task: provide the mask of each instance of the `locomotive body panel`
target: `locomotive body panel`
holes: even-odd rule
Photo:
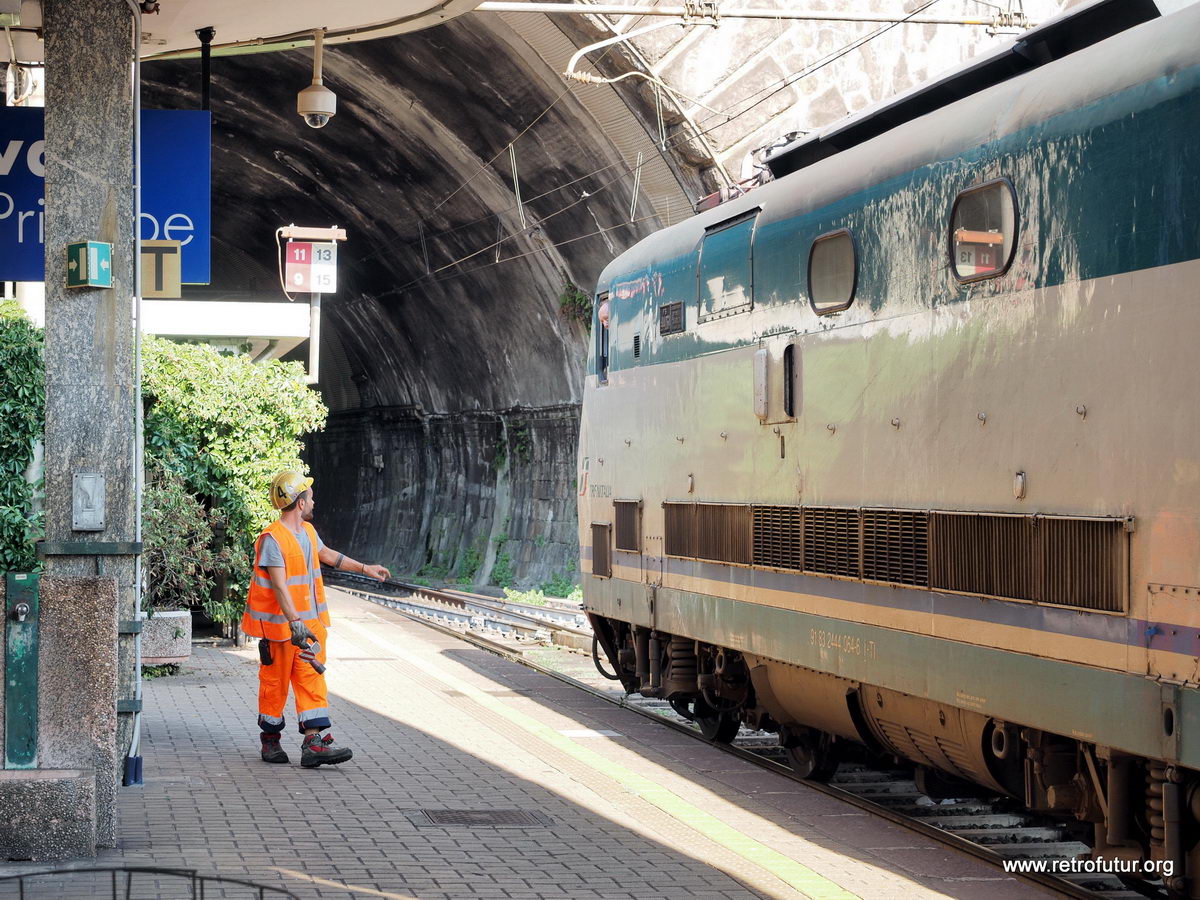
[[[742,655],[760,706],[793,741],[805,726],[842,738],[850,732],[981,784],[1013,790],[980,740],[1004,748],[1010,724],[1120,753],[1200,767],[1200,423],[1186,405],[1200,390],[1191,344],[1200,332],[1200,55],[1199,5],[1141,26],[933,112],[644,240],[608,266],[596,287],[612,310],[607,342],[592,347],[580,434],[580,536],[585,607],[597,620],[635,626],[623,634],[643,678],[649,635],[696,641],[701,698],[719,681],[703,670],[709,649]],[[845,232],[854,242],[853,298],[846,309],[818,316],[809,266],[814,243]],[[991,231],[951,225],[963,196],[993,186],[1011,192],[1012,214]],[[928,759],[888,738],[893,707],[909,729],[940,721],[958,754]]]

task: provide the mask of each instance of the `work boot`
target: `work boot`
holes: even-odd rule
[[[289,762],[289,758],[286,752],[282,749],[279,733],[269,733],[263,732],[261,736],[262,747],[261,754],[263,762],[285,764]]]
[[[351,749],[339,746],[335,743],[332,734],[327,734],[322,737],[318,732],[305,737],[302,743],[302,753],[301,766],[308,768],[313,768],[322,765],[334,765],[350,760],[353,754]]]

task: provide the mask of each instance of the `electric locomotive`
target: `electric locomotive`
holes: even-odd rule
[[[1192,343],[1200,328],[1200,4],[1163,16],[1150,0],[1104,0],[1079,7],[960,70],[786,147],[769,161],[777,180],[645,239],[612,262],[599,277],[579,448],[579,511],[584,603],[609,664],[628,690],[668,699],[716,741],[731,741],[740,725],[777,732],[801,775],[828,779],[848,741],[913,762],[929,795],[1010,794],[1030,808],[1076,821],[1100,855],[1157,864],[1174,892],[1200,896],[1187,874],[1200,861],[1200,423],[1187,405],[1200,394],[1200,370]]]

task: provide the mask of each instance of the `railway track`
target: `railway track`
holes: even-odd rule
[[[880,767],[864,757],[844,762],[828,785],[796,777],[775,737],[742,729],[730,745],[715,745],[732,754],[1000,867],[1008,860],[1072,860],[1088,854],[1088,846],[1070,836],[1064,823],[1024,811],[1013,801],[1005,799],[930,800],[917,789],[910,770]],[[351,594],[385,606],[499,654],[704,741],[697,726],[676,711],[667,701],[625,694],[621,687],[596,673],[590,657],[592,633],[577,611],[512,603],[465,592],[435,589],[401,582],[383,582],[339,574],[328,578]],[[1012,877],[1037,883],[1067,896],[1097,900],[1142,900],[1147,897],[1167,899],[1166,891],[1153,882],[1124,883],[1114,875],[1081,873],[1056,875],[1033,872],[1008,872]]]

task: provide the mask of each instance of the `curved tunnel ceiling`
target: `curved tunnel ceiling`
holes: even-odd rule
[[[365,405],[416,405],[429,413],[578,402],[584,349],[583,330],[560,314],[558,298],[568,281],[590,292],[596,274],[613,255],[657,226],[655,209],[643,192],[631,224],[633,171],[593,116],[513,31],[498,17],[473,17],[411,35],[327,50],[324,81],[339,94],[338,116],[323,130],[309,130],[294,114],[295,93],[309,78],[311,55],[303,51],[213,59],[213,285],[188,296],[280,298],[273,229],[287,223],[346,226],[350,237],[339,252],[339,292],[324,299],[325,325],[343,350],[352,387],[331,385],[327,394],[356,398]],[[195,107],[199,66],[191,61],[148,63],[144,69],[146,106]],[[508,148],[513,139],[526,225],[516,207]]]

